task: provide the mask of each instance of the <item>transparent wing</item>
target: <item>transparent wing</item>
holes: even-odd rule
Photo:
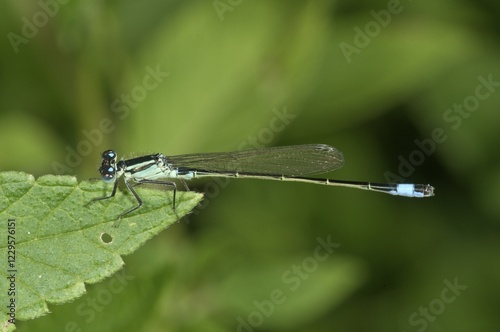
[[[341,168],[343,166],[344,160],[342,153],[331,146],[319,144],[301,145],[245,150],[241,151],[220,153],[190,154],[168,157],[165,158],[166,162],[179,169],[190,169],[217,172],[231,172],[272,175],[295,176],[300,176],[324,173]]]

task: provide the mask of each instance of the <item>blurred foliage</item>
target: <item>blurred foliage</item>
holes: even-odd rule
[[[18,331],[70,330],[77,327],[82,331],[242,331],[490,331],[498,327],[500,269],[495,262],[500,253],[499,228],[500,213],[499,90],[498,84],[481,88],[483,99],[475,97],[482,78],[500,83],[499,3],[494,1],[308,1],[95,1],[7,1],[0,3],[2,47],[0,54],[0,169],[31,172],[35,175],[71,173],[82,179],[95,177],[100,151],[112,147],[122,154],[152,152],[171,154],[235,150],[243,146],[323,143],[337,146],[346,156],[346,166],[330,176],[341,179],[384,181],[388,171],[411,182],[432,183],[436,188],[436,197],[420,201],[365,192],[291,183],[269,183],[251,180],[193,183],[191,189],[206,192],[204,206],[127,258],[123,274],[130,276],[116,293],[108,282],[88,287],[88,294],[71,304],[50,306],[52,313],[40,319],[19,323]],[[341,244],[326,260],[313,262],[317,237]],[[23,27],[36,16],[42,24],[26,42],[13,47],[10,35],[23,36]],[[268,316],[254,305],[271,299],[273,290],[282,290],[285,298]],[[309,268],[294,292],[282,277],[296,266]],[[447,304],[440,299],[445,288],[455,280],[468,287]],[[447,137],[441,143],[430,144],[435,129]],[[400,164],[411,159],[416,165],[404,175]],[[292,116],[282,123],[275,119],[286,110]],[[357,51],[346,57],[347,43]],[[427,155],[415,141],[427,143]],[[54,12],[45,22],[40,12]],[[472,102],[460,112],[452,107]],[[419,310],[430,306],[428,319]],[[151,71],[161,72],[154,81]],[[251,321],[255,326],[239,325]]]

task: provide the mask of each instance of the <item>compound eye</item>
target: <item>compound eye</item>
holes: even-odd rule
[[[105,161],[112,161],[116,159],[116,155],[115,151],[111,150],[107,150],[102,153],[102,159]]]
[[[113,182],[115,178],[116,172],[115,168],[112,166],[109,166],[105,167],[101,167],[100,171],[101,177],[101,178],[104,182],[109,183]]]

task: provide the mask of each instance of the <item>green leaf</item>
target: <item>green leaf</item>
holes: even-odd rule
[[[101,181],[84,181],[78,184],[75,177],[47,175],[35,180],[32,175],[18,172],[0,173],[0,259],[2,266],[0,273],[0,292],[1,296],[0,331],[11,331],[16,328],[8,320],[10,297],[15,298],[16,310],[16,319],[26,320],[36,318],[49,312],[47,304],[62,304],[85,294],[85,283],[96,283],[113,274],[124,265],[121,255],[127,255],[139,248],[146,241],[190,212],[202,198],[202,194],[191,192],[177,192],[176,211],[172,209],[172,192],[137,187],[137,191],[145,203],[141,208],[124,217],[113,227],[118,215],[137,204],[132,194],[125,190],[118,190],[115,197],[84,206],[93,198],[108,195],[113,188]],[[15,261],[9,266],[8,257],[14,248],[8,248],[9,233],[15,249]],[[8,296],[8,289],[15,284],[15,296]],[[11,283],[9,270],[14,270],[15,282]],[[14,220],[9,228],[8,221]]]

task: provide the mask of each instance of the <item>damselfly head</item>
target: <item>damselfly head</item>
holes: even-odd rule
[[[100,169],[99,167],[99,172],[103,181],[109,183],[114,182],[116,175],[116,161],[117,155],[115,151],[111,150],[107,150],[102,153],[102,161]]]

